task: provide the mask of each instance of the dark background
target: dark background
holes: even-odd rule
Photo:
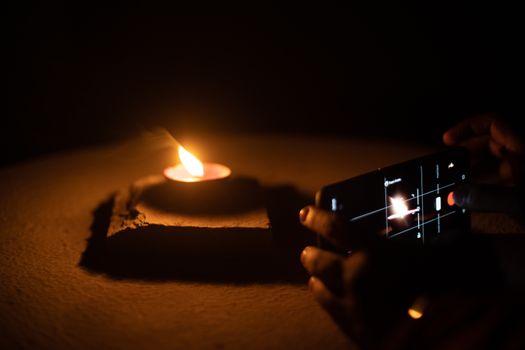
[[[461,118],[484,111],[494,111],[516,119],[524,110],[518,100],[523,82],[520,75],[523,58],[519,54],[523,42],[519,11],[499,2],[485,4],[456,2],[452,5],[351,4],[341,7],[326,5],[266,6],[246,8],[211,8],[204,5],[194,10],[148,3],[140,5],[125,3],[118,6],[36,3],[10,8],[9,39],[7,46],[7,106],[2,123],[1,166],[49,152],[119,139],[153,126],[166,126],[178,135],[207,132],[296,132],[336,134],[340,136],[392,137],[437,144],[444,129]]]

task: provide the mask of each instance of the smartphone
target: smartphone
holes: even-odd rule
[[[332,184],[323,187],[316,193],[316,205],[321,208],[339,214],[349,225],[349,234],[358,229],[362,233],[380,235],[386,239],[399,241],[408,245],[421,246],[436,244],[447,241],[460,235],[470,232],[470,212],[454,204],[453,191],[458,185],[469,181],[469,156],[467,150],[458,147],[445,149],[425,156],[399,163]],[[346,253],[341,251],[319,236],[318,244],[321,248]]]

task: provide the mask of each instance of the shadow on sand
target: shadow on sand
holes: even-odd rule
[[[314,236],[299,224],[297,212],[311,201],[290,186],[263,188],[263,204],[267,209],[272,228],[273,250],[262,254],[252,254],[248,252],[243,256],[230,257],[222,256],[219,252],[213,256],[194,256],[183,248],[170,250],[174,246],[169,237],[182,237],[197,234],[215,238],[234,233],[235,228],[210,229],[194,227],[174,228],[167,229],[154,225],[144,227],[125,234],[112,237],[110,243],[120,248],[117,253],[108,249],[108,241],[107,234],[115,199],[114,193],[93,211],[93,221],[91,227],[91,236],[78,264],[90,272],[103,274],[116,279],[155,280],[161,281],[172,280],[182,280],[213,283],[270,283],[274,282],[303,283],[308,279],[299,261],[299,255],[304,246],[314,243]],[[152,188],[143,194],[143,200],[150,204],[181,211],[185,208],[176,207],[169,194],[169,188],[163,185]],[[224,204],[218,207],[201,206],[187,209],[194,213],[199,210],[206,214],[228,212],[238,208],[249,208],[251,204],[244,195],[230,199],[229,203],[234,203],[234,208]],[[241,186],[252,186],[249,182],[241,183]],[[159,252],[159,244],[167,247]],[[248,193],[245,191],[232,191],[238,193]]]

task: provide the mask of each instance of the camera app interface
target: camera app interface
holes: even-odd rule
[[[456,186],[463,182],[467,181],[468,157],[462,150],[451,150],[385,168],[381,170],[354,178],[327,188],[326,205],[329,210],[342,213],[354,229],[378,232],[390,239],[404,240],[419,245],[431,243],[441,236],[461,230],[468,230],[470,223],[469,213],[454,203],[453,192]]]

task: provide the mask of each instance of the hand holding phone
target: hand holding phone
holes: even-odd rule
[[[450,239],[470,231],[470,213],[467,209],[458,207],[454,201],[453,191],[458,185],[468,183],[469,179],[469,159],[467,151],[461,148],[451,148],[445,150],[383,168],[321,188],[316,195],[316,205],[321,208],[338,214],[348,224],[352,231],[359,230],[360,234],[379,235],[387,239],[391,239],[417,246],[436,244]],[[320,238],[319,245],[332,250],[337,249]]]

